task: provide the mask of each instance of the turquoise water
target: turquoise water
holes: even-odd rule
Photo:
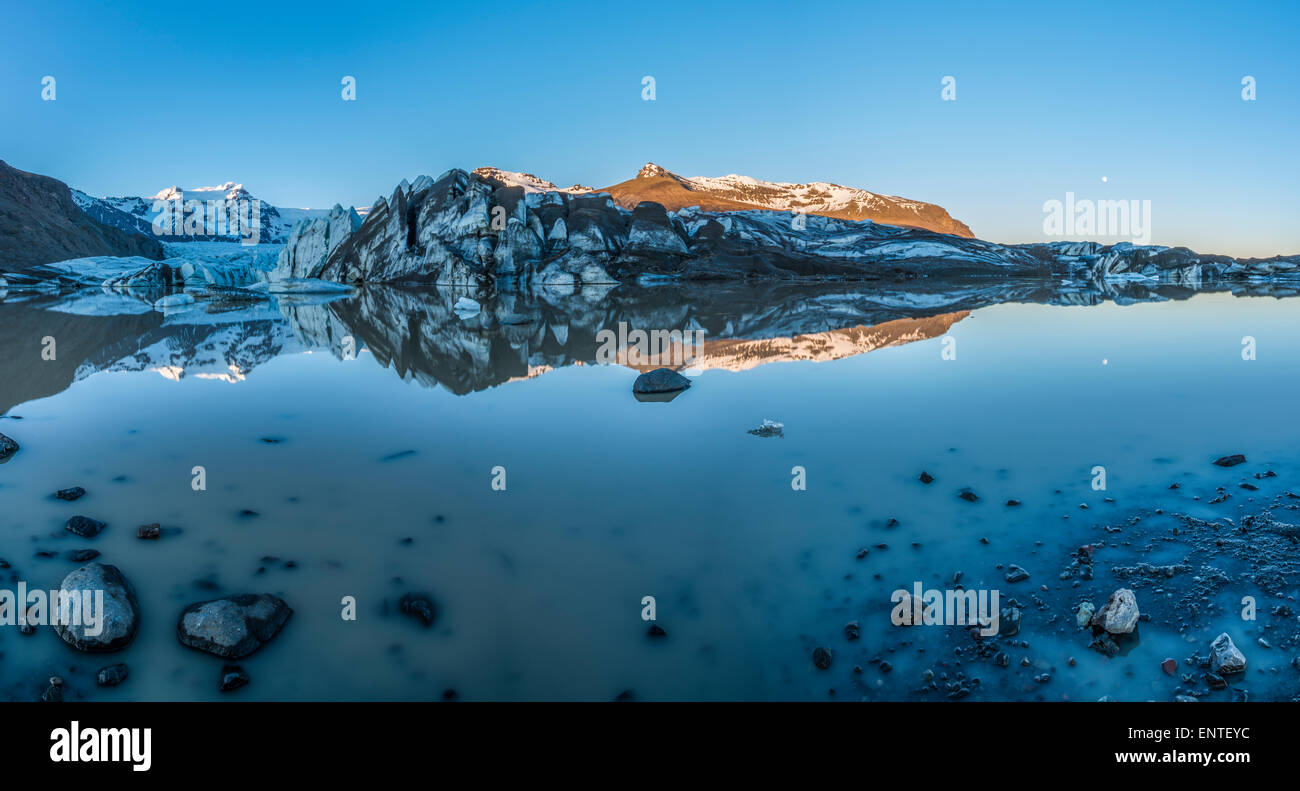
[[[1134,588],[1147,620],[1123,655],[1104,658],[1071,623],[1079,599],[1101,604],[1120,583],[1109,564],[1171,563],[1184,555],[1170,513],[1239,519],[1300,488],[1295,399],[1300,379],[1300,313],[1295,300],[1208,293],[1174,301],[1084,305],[953,303],[874,312],[824,290],[765,309],[724,294],[648,300],[654,310],[619,312],[616,293],[538,305],[495,305],[470,321],[447,314],[455,295],[379,294],[330,303],[289,303],[219,316],[71,316],[39,301],[0,303],[6,355],[0,402],[9,407],[0,429],[23,447],[0,471],[0,554],[14,579],[50,589],[74,566],[62,553],[92,546],[134,582],[142,607],[141,631],[129,648],[109,656],[76,654],[46,627],[29,637],[0,625],[0,699],[34,699],[52,674],[66,678],[71,699],[435,699],[454,688],[462,699],[610,699],[628,690],[638,699],[943,699],[944,691],[920,692],[923,671],[979,677],[973,699],[1171,699],[1180,681],[1161,672],[1160,660],[1206,653],[1215,634],[1229,631],[1251,665],[1217,700],[1247,688],[1252,699],[1288,699],[1300,691],[1294,618],[1241,619],[1240,595],[1265,597],[1226,556],[1220,565],[1235,582],[1214,595],[1216,607],[1191,619],[1175,605],[1189,577]],[[216,691],[221,661],[179,645],[174,623],[185,604],[239,592],[275,592],[296,610],[282,634],[243,663],[253,683],[233,694]],[[1010,668],[952,653],[973,643],[962,627],[893,627],[890,594],[915,582],[945,589],[959,570],[966,588],[998,589],[1025,609],[1020,635],[994,638],[1012,659]],[[694,386],[669,403],[640,403],[630,393],[636,369],[593,363],[595,330],[632,318],[665,328],[703,325],[716,343],[688,373]],[[1077,546],[1112,538],[1091,582],[1058,580]],[[440,611],[431,630],[395,612],[405,591],[431,593]],[[95,687],[94,671],[117,660],[131,665],[131,679],[114,690]],[[81,540],[61,528],[73,513],[108,522],[100,537]],[[642,597],[653,596],[665,639],[647,638]],[[156,521],[171,529],[157,543],[136,540],[135,526]],[[75,504],[51,499],[49,493],[78,484],[89,493]],[[784,423],[784,438],[749,435],[766,418]],[[1005,583],[1000,563],[1029,569],[1028,582]],[[41,337],[59,338],[59,360],[40,360]],[[1209,461],[1242,452],[1249,464],[1224,470]],[[811,661],[818,645],[835,653],[825,671]],[[341,619],[342,597],[356,597],[357,620]],[[1242,336],[1256,338],[1256,360],[1242,360]],[[344,360],[340,340],[351,332],[359,353]],[[193,467],[206,468],[206,492],[192,489]],[[1140,512],[1144,527],[1105,533]],[[1220,484],[1236,492],[1226,503],[1209,504]],[[804,467],[807,490],[792,489],[793,467]],[[1096,465],[1106,467],[1106,490],[1092,489]],[[846,641],[843,626],[859,621],[862,640]],[[965,486],[980,494],[975,504],[956,497]],[[884,330],[841,333],[864,323]]]

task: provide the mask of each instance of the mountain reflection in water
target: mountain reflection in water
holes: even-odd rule
[[[554,291],[479,297],[480,312],[463,317],[453,308],[464,291],[368,286],[342,296],[286,295],[264,299],[237,292],[163,314],[149,309],[154,294],[91,289],[73,294],[9,297],[0,303],[0,341],[6,349],[33,349],[32,355],[10,354],[0,361],[0,413],[28,400],[59,393],[75,381],[99,371],[155,371],[168,378],[193,377],[240,381],[259,365],[279,355],[321,350],[337,357],[366,352],[404,379],[465,395],[567,366],[598,364],[602,329],[703,331],[703,344],[688,361],[667,360],[667,368],[744,370],[772,362],[833,360],[942,335],[977,308],[1008,302],[1083,305],[1188,299],[1199,291],[1183,286],[1136,283],[1067,283],[1037,280],[1000,280],[953,285],[918,281],[906,290],[864,290],[849,284],[798,285],[736,284],[587,287],[566,294]],[[1233,290],[1238,295],[1292,297],[1294,288],[1264,284]],[[53,361],[39,358],[42,338],[57,338],[58,354]],[[620,361],[642,370],[659,367],[660,361],[633,358]]]

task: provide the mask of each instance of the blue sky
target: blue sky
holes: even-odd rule
[[[743,174],[776,181],[829,181],[939,203],[985,239],[1012,242],[1043,240],[1043,202],[1063,198],[1151,200],[1152,241],[1238,255],[1300,254],[1300,59],[1293,53],[1300,26],[1300,2],[1181,3],[1141,9],[1131,3],[1023,4],[951,2],[813,3],[405,3],[11,3],[6,9],[6,44],[0,55],[0,158],[98,195],[151,194],[172,183],[192,187],[235,180],[274,204],[285,206],[367,205],[403,178],[483,165],[528,171],[557,183],[605,186],[629,178],[648,160],[685,175]],[[357,79],[357,102],[342,101],[340,80],[347,74]],[[41,101],[41,78],[57,78],[57,101]],[[957,101],[941,101],[941,79],[956,77]],[[1240,98],[1244,74],[1257,80],[1257,100]],[[656,79],[656,101],[640,98],[645,74]]]

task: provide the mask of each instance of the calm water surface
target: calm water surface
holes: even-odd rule
[[[1137,587],[1139,605],[1151,616],[1124,655],[1104,658],[1072,624],[1075,603],[1101,603],[1121,582],[1104,569],[1078,587],[1057,578],[1078,546],[1110,537],[1103,529],[1148,514],[1117,543],[1108,561],[1170,563],[1182,556],[1170,513],[1237,519],[1300,487],[1295,404],[1300,385],[1300,301],[1222,293],[1124,305],[986,304],[978,296],[871,300],[829,289],[744,298],[723,289],[619,296],[625,289],[552,304],[504,300],[465,320],[448,311],[456,296],[381,291],[329,303],[304,298],[163,316],[106,293],[1,302],[0,429],[23,447],[0,471],[0,553],[8,580],[51,589],[75,566],[66,551],[94,547],[133,581],[143,610],[140,632],[129,648],[109,656],[77,654],[46,627],[30,637],[0,626],[0,699],[34,699],[52,674],[66,677],[72,699],[435,699],[451,688],[467,699],[611,699],[629,689],[637,699],[942,699],[945,692],[919,692],[923,670],[980,678],[979,699],[1170,699],[1181,683],[1160,671],[1161,659],[1203,653],[1218,632],[1229,631],[1252,665],[1234,685],[1257,699],[1288,699],[1300,691],[1291,627],[1240,618],[1240,588],[1231,588],[1188,625],[1177,610],[1181,581]],[[239,592],[275,592],[296,611],[279,637],[242,662],[254,681],[232,696],[216,691],[221,661],[179,645],[174,623],[185,604]],[[953,654],[973,642],[962,627],[892,627],[890,595],[896,588],[948,587],[957,571],[968,588],[995,588],[1024,607],[1022,633],[1000,640],[1011,667]],[[706,327],[709,343],[689,373],[695,385],[668,404],[633,399],[633,367],[595,364],[595,332],[621,320],[651,328]],[[432,630],[395,612],[405,591],[429,592],[440,608]],[[132,677],[118,689],[97,689],[93,673],[116,660],[129,663]],[[73,513],[109,523],[97,539],[81,539],[62,530]],[[640,602],[653,595],[665,639],[648,639]],[[156,521],[171,529],[156,543],[137,540],[135,526]],[[765,418],[785,423],[784,439],[749,435]],[[89,493],[75,504],[53,500],[51,492],[78,484]],[[1224,470],[1208,462],[1227,453],[1245,453],[1249,464]],[[1002,580],[1010,562],[1032,573],[1022,584]],[[833,649],[830,669],[813,667],[814,647]],[[43,337],[57,339],[58,360],[41,361]],[[1107,491],[1092,490],[1094,465],[1107,468]],[[356,621],[340,618],[342,597],[357,599]],[[1256,338],[1257,360],[1242,360],[1242,336]],[[192,490],[193,467],[206,468],[207,491]],[[807,491],[791,489],[793,467],[806,469]],[[493,467],[505,468],[506,491],[492,490]],[[847,642],[842,627],[860,621],[862,640]],[[360,351],[346,360],[340,349],[350,335]],[[975,504],[956,497],[965,486],[980,494]],[[1210,505],[1219,485],[1235,496]]]

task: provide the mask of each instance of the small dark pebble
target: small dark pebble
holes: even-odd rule
[[[53,495],[58,499],[70,502],[78,499],[85,495],[87,491],[83,488],[78,486],[65,489],[59,490]]]
[[[833,658],[833,654],[830,650],[823,647],[817,647],[813,652],[813,661],[815,666],[819,669],[824,670],[829,668]]]
[[[52,677],[46,690],[42,694],[40,699],[44,702],[63,702],[63,682],[61,678],[57,677]]]
[[[428,597],[410,594],[404,594],[399,600],[399,610],[403,613],[422,622],[424,626],[431,627],[435,620],[438,609]]]
[[[1029,578],[1029,573],[1024,569],[1018,565],[1012,564],[1004,576],[1005,582],[1012,583],[1022,581]]]
[[[97,676],[97,684],[102,687],[115,687],[124,682],[128,676],[128,666],[124,663],[119,663],[107,666],[99,670]]]
[[[240,665],[224,665],[223,668],[219,687],[222,692],[238,689],[250,683],[251,679],[247,672]]]

